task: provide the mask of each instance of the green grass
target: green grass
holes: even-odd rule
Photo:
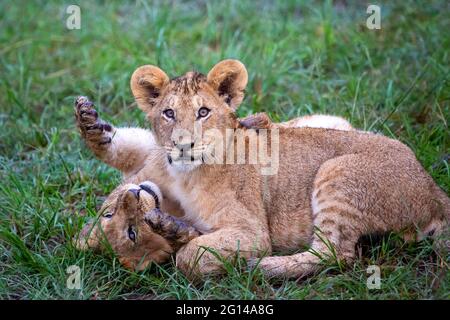
[[[205,73],[220,59],[229,57],[238,58],[248,66],[250,80],[245,101],[239,111],[240,116],[264,110],[276,121],[311,113],[327,113],[345,116],[358,128],[381,132],[409,145],[436,182],[447,192],[450,188],[450,167],[444,157],[450,153],[449,127],[450,115],[448,1],[379,1],[382,7],[382,30],[368,30],[365,25],[366,6],[358,1],[262,1],[170,1],[144,2],[80,1],[82,13],[82,30],[65,29],[65,3],[53,1],[10,1],[0,2],[0,299],[172,298],[381,299],[450,299],[449,253],[437,257],[430,242],[409,245],[393,240],[379,244],[367,252],[353,265],[342,270],[339,265],[329,265],[322,273],[303,281],[273,282],[263,278],[259,272],[250,272],[228,265],[228,275],[193,286],[170,263],[139,273],[125,271],[112,255],[101,256],[76,251],[68,240],[77,233],[86,215],[93,216],[102,200],[120,181],[120,175],[95,159],[82,143],[75,127],[72,104],[76,95],[84,94],[93,99],[103,117],[117,125],[148,126],[142,113],[135,106],[129,87],[129,77],[137,66],[148,63],[157,64],[173,77],[194,68]],[[365,269],[372,264],[381,266],[382,281],[381,290],[367,290]],[[66,267],[77,264],[82,270],[82,290],[66,289]]]

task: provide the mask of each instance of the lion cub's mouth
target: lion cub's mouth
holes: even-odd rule
[[[169,164],[175,166],[175,167],[180,166],[197,166],[205,162],[205,158],[209,155],[205,152],[208,150],[208,146],[203,144],[199,144],[191,147],[186,148],[172,147],[166,147],[167,157]]]

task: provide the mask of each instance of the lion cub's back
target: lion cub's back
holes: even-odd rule
[[[398,226],[421,220],[426,220],[430,217],[424,217],[423,208],[434,210],[435,206],[431,203],[438,187],[417,160],[413,152],[401,142],[376,134],[357,131],[348,131],[308,128],[280,129],[280,164],[278,174],[270,178],[270,196],[271,203],[267,205],[272,237],[275,249],[295,249],[295,246],[307,242],[312,231],[312,197],[316,187],[315,180],[328,181],[340,186],[328,195],[327,202],[332,203],[345,197],[351,200],[376,221],[389,215],[393,223],[397,218]],[[376,208],[375,203],[387,203],[378,207],[383,209],[371,212],[369,208]],[[406,220],[401,218],[400,214],[407,214]],[[392,209],[392,213],[384,212],[386,208]]]

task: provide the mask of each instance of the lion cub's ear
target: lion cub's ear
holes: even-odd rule
[[[144,65],[135,70],[131,78],[130,83],[131,89],[135,99],[140,109],[147,113],[155,104],[157,99],[161,93],[162,89],[169,83],[169,78],[164,71],[159,68],[155,66],[149,65]]]
[[[207,76],[207,82],[224,100],[232,109],[236,110],[241,103],[244,97],[244,91],[248,81],[248,75],[245,66],[238,60],[227,59],[220,62],[213,67],[209,72]]]

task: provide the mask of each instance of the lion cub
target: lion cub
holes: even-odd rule
[[[125,267],[142,271],[151,261],[161,263],[168,259],[169,255],[177,251],[181,246],[201,234],[188,224],[172,215],[180,217],[185,214],[175,200],[166,197],[163,202],[163,197],[158,186],[148,181],[140,183],[146,179],[157,180],[160,185],[164,187],[173,180],[166,170],[164,152],[156,145],[151,131],[138,128],[116,128],[100,119],[93,103],[84,97],[79,97],[75,103],[75,113],[78,127],[87,145],[100,159],[122,171],[124,175],[124,183],[119,186],[110,194],[102,205],[99,217],[88,222],[75,240],[75,245],[82,250],[89,248],[96,250],[103,250],[109,244]],[[296,118],[288,122],[278,124],[272,123],[265,113],[259,113],[240,120],[240,124],[243,128],[262,129],[274,128],[278,126],[286,127],[317,126],[338,128],[344,130],[352,130],[350,123],[343,118],[326,115],[316,115]],[[171,215],[164,214],[169,211]]]
[[[177,218],[166,214],[161,211],[162,196],[158,187],[150,181],[145,181],[139,185],[128,183],[120,185],[107,197],[100,210],[100,216],[96,219],[91,219],[83,228],[78,237],[74,239],[75,246],[81,250],[91,249],[99,251],[104,250],[109,244],[123,266],[133,270],[144,270],[151,262],[162,263],[169,259],[170,255],[192,239],[200,235],[194,228]]]
[[[225,257],[233,257],[238,251],[244,258],[258,258],[271,253],[272,249],[297,250],[306,244],[311,246],[310,250],[289,256],[263,257],[259,265],[265,273],[272,276],[301,277],[317,270],[322,258],[331,255],[350,262],[355,256],[355,246],[360,236],[373,233],[393,231],[402,233],[408,238],[419,239],[431,233],[435,237],[448,230],[448,219],[450,215],[450,200],[419,163],[411,150],[400,142],[380,135],[364,132],[314,128],[272,128],[264,146],[269,153],[276,153],[276,170],[269,175],[263,171],[267,163],[224,162],[237,148],[237,137],[229,134],[238,130],[240,124],[235,112],[243,100],[248,75],[244,65],[236,60],[224,60],[216,65],[205,75],[193,72],[171,79],[159,67],[148,65],[139,68],[132,74],[131,87],[139,107],[146,112],[154,133],[154,141],[163,151],[162,164],[168,169],[170,180],[165,177],[163,194],[179,202],[185,213],[183,218],[203,233],[181,247],[176,256],[177,266],[187,274],[201,275],[222,271],[222,264],[210,250],[203,252],[204,248],[211,248]],[[246,134],[256,138],[263,135],[254,129]],[[138,175],[152,175],[144,167]],[[252,159],[246,147],[243,159]],[[209,162],[212,153],[217,161]],[[204,134],[198,134],[199,126]]]

